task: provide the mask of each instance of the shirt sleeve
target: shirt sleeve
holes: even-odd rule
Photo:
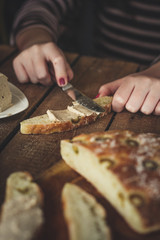
[[[40,27],[48,31],[51,35],[54,42],[58,42],[57,41],[59,34],[59,25],[66,16],[75,13],[80,6],[82,2],[83,1],[73,0],[29,0],[25,2],[16,15],[13,25],[10,38],[10,44],[14,46],[15,44],[16,46],[16,35],[23,31],[27,30],[29,28],[36,27]]]
[[[160,62],[160,55],[157,56],[157,57],[153,59],[154,60],[150,63],[150,67],[151,66],[157,63],[158,62]]]

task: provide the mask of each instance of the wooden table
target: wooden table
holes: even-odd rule
[[[63,133],[58,133],[47,135],[22,135],[19,130],[19,123],[24,119],[35,116],[40,115],[45,113],[47,109],[63,109],[73,101],[63,93],[60,88],[55,85],[51,87],[45,87],[40,85],[26,84],[23,85],[18,83],[12,67],[12,61],[16,54],[16,50],[7,46],[0,46],[0,71],[8,76],[10,82],[16,85],[25,94],[29,101],[29,105],[28,109],[18,114],[8,118],[0,119],[0,203],[3,204],[6,178],[13,172],[18,171],[27,171],[31,173],[34,179],[41,187],[44,193],[45,199],[44,208],[45,220],[44,233],[38,238],[48,240],[67,240],[67,230],[63,216],[61,200],[61,191],[64,183],[69,182],[75,183],[94,195],[101,204],[106,208],[108,215],[108,221],[112,230],[113,240],[156,240],[160,239],[160,232],[145,236],[137,234],[131,230],[119,215],[105,199],[83,178],[67,166],[61,158],[60,153],[59,144],[61,139],[67,139],[72,137],[81,133],[88,133],[96,131],[103,131],[111,129],[125,129],[132,130],[136,132],[149,132],[160,133],[160,117],[151,115],[147,116],[140,113],[133,114],[126,111],[119,113],[113,112],[92,124],[75,130]],[[75,75],[73,82],[75,86],[87,95],[92,98],[96,96],[99,88],[103,83],[111,81],[131,73],[138,71],[140,66],[134,63],[125,62],[91,57],[81,56],[77,54],[65,54],[74,71]]]

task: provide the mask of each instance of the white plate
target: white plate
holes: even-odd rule
[[[27,108],[28,108],[29,104],[28,100],[21,90],[16,87],[16,86],[9,82],[8,81],[9,85],[12,95],[12,103],[11,107],[10,107],[4,111],[0,113],[0,118],[10,117],[10,116],[14,115],[23,111]]]

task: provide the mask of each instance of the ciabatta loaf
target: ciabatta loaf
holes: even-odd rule
[[[12,98],[12,94],[8,84],[8,79],[4,74],[0,73],[0,112],[4,111],[5,110],[11,106]]]
[[[68,165],[79,173],[95,186],[98,191],[112,204],[123,217],[133,230],[139,233],[148,233],[153,231],[160,230],[160,148],[160,135],[153,134],[149,133],[139,134],[129,131],[113,131],[103,132],[88,134],[83,134],[75,137],[71,140],[61,140],[61,153],[62,157]]]
[[[101,106],[105,109],[105,112],[100,114],[87,109],[86,108],[81,106],[75,102],[74,101],[73,106],[70,106],[66,109],[62,110],[48,110],[46,114],[28,119],[21,122],[20,125],[20,129],[21,133],[26,134],[48,134],[56,132],[62,132],[71,130],[90,123],[94,121],[99,117],[101,117],[105,115],[111,111],[111,107],[112,97],[102,97],[94,100],[95,101]]]
[[[32,182],[32,178],[30,174],[26,172],[15,172],[9,176],[7,180],[5,200],[2,206],[0,221],[0,239],[13,240],[30,240],[37,235],[44,221],[43,213],[42,209],[43,203],[43,196],[41,191],[39,187],[36,183]]]
[[[69,239],[72,240],[111,240],[111,236],[109,227],[106,223],[106,214],[105,210],[96,200],[93,196],[83,190],[79,187],[75,185],[70,183],[66,183],[63,188],[62,193],[62,197],[64,213],[64,217],[65,217],[69,232]]]

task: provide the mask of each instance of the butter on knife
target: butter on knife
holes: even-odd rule
[[[68,84],[63,87],[62,86],[62,90],[67,93],[67,95],[73,99],[73,100],[77,102],[81,105],[93,111],[101,113],[105,112],[105,109],[103,108],[91,99],[90,98],[86,96],[78,90],[75,88],[74,88],[72,84],[68,83],[66,83]]]

